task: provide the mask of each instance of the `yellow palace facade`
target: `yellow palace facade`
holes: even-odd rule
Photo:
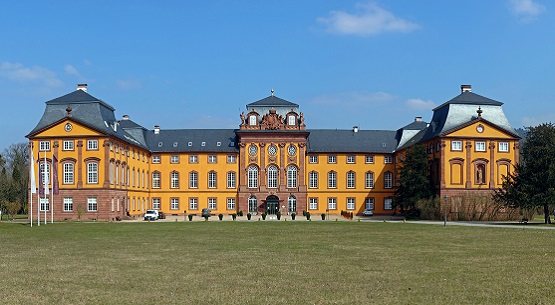
[[[148,129],[131,120],[127,114],[117,120],[114,107],[88,94],[86,85],[78,85],[78,90],[47,102],[45,112],[37,125],[27,136],[33,156],[37,183],[51,188],[56,184],[57,194],[33,198],[40,201],[40,209],[56,220],[83,218],[112,220],[127,216],[141,217],[147,209],[157,209],[169,215],[199,214],[206,207],[214,214],[251,213],[322,213],[339,214],[342,210],[360,214],[366,209],[372,209],[375,214],[394,214],[392,207],[397,165],[406,148],[419,143],[427,146],[433,182],[437,195],[455,197],[470,193],[490,192],[501,185],[502,176],[510,172],[519,155],[518,136],[510,125],[501,108],[502,103],[472,93],[470,86],[461,86],[461,94],[434,109],[431,122],[427,123],[420,118],[398,130],[362,130],[308,129],[298,105],[273,95],[249,104],[239,117],[237,129],[184,129],[164,130],[158,126]]]

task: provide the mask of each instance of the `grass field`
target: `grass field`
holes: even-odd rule
[[[542,304],[554,303],[555,230],[487,228],[425,225],[403,223],[329,222],[210,222],[56,223],[31,228],[27,225],[0,223],[0,304],[126,304],[130,303],[209,304],[367,304],[371,303],[436,304]]]

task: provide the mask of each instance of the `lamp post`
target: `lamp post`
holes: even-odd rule
[[[444,197],[444,226],[446,226],[447,218],[447,205],[448,197],[446,194]]]

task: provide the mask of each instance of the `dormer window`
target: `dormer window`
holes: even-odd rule
[[[289,115],[288,118],[288,125],[296,125],[296,117],[293,115]]]
[[[257,119],[255,115],[250,115],[249,118],[249,125],[253,126],[256,125],[257,121]]]

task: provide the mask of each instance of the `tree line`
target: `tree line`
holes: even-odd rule
[[[0,156],[0,209],[3,215],[8,215],[12,217],[19,213],[27,213],[29,172],[29,152],[27,143],[17,143],[5,148]]]

